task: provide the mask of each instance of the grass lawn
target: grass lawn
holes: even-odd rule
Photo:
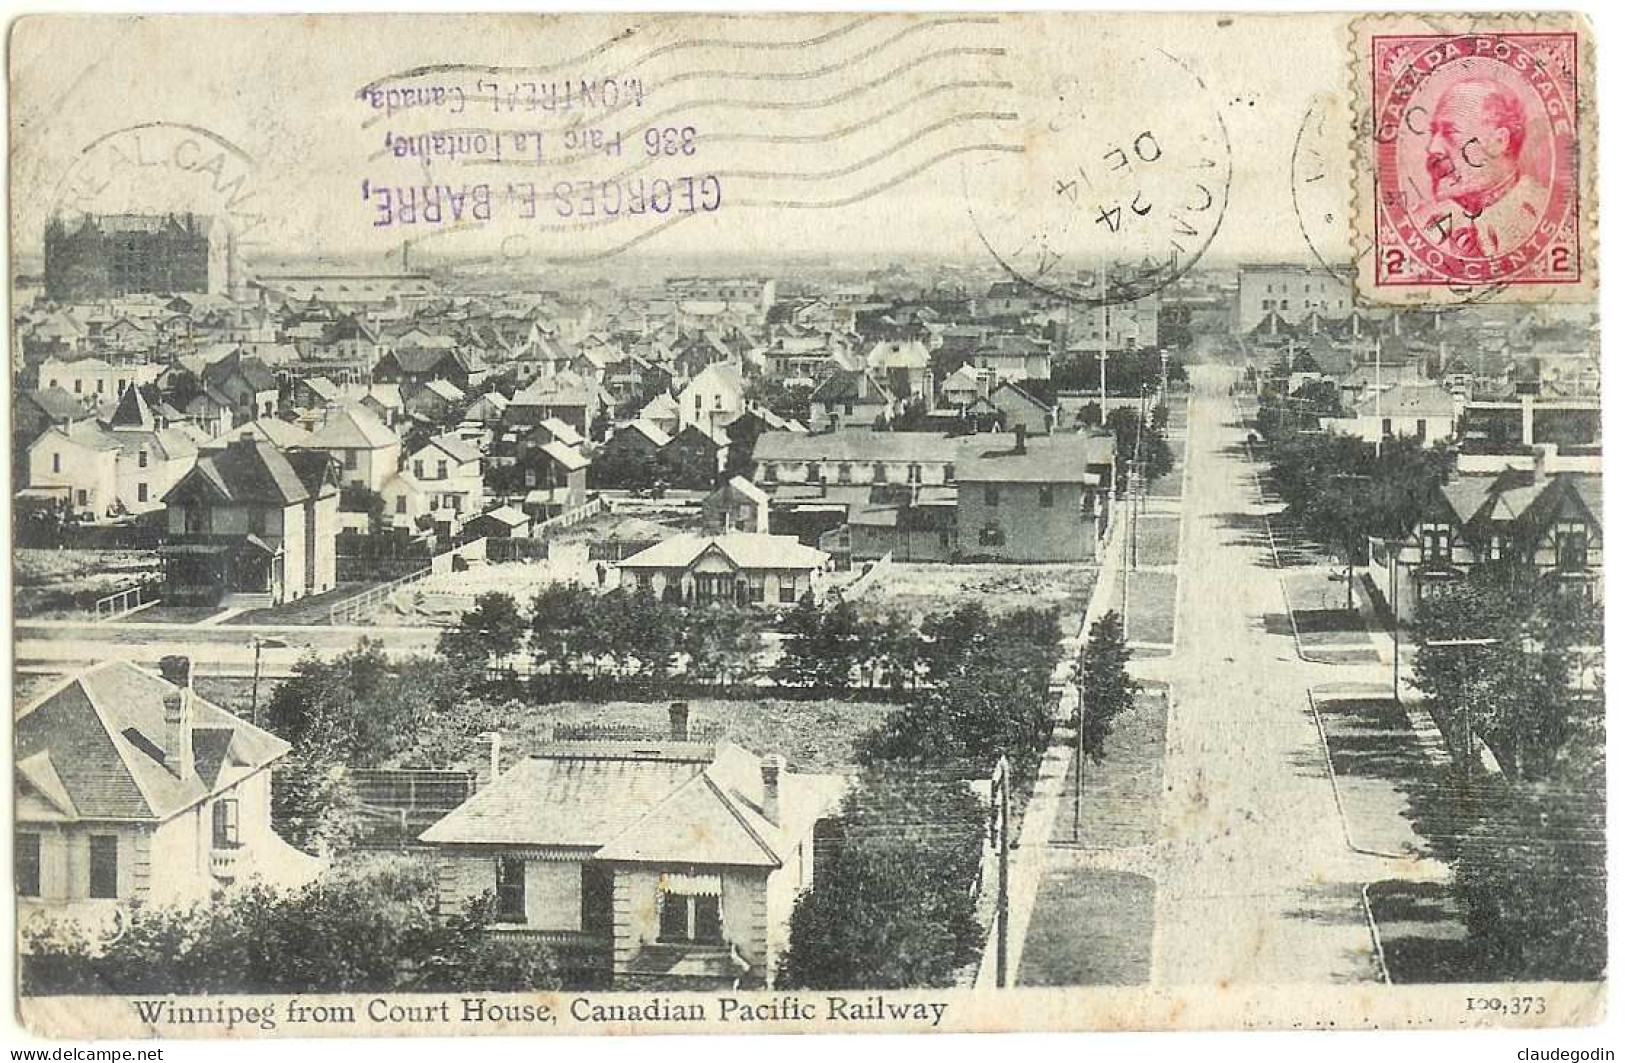
[[[1387,855],[1432,854],[1429,843],[1412,825],[1416,813],[1411,794],[1436,787],[1436,770],[1426,757],[1403,709],[1389,698],[1327,695],[1315,700],[1328,747],[1349,834],[1356,846]]]
[[[1064,632],[1073,632],[1081,622],[1098,570],[1093,564],[1009,564],[987,563],[951,564],[896,563],[863,600],[866,606],[925,613],[952,608],[968,600],[978,600],[991,612],[996,613],[1029,606],[1059,608]]]
[[[1139,563],[1144,566],[1160,566],[1177,564],[1181,523],[1180,517],[1142,515],[1138,519],[1137,548]],[[1134,527],[1131,517],[1130,529]]]
[[[1468,942],[1466,931],[1447,885],[1392,880],[1374,883],[1367,888],[1372,916],[1376,922],[1390,976],[1395,984],[1440,983],[1500,980],[1500,976],[1485,964]]]
[[[1177,575],[1173,572],[1141,569],[1127,572],[1128,592],[1127,640],[1131,643],[1137,642],[1168,645],[1174,642],[1178,589]],[[1122,611],[1122,599],[1119,594],[1110,604],[1112,608]]]
[[[1148,497],[1160,499],[1178,499],[1183,497],[1183,460],[1176,456],[1173,468],[1167,473],[1151,481],[1146,488]]]
[[[194,678],[194,687],[200,697],[239,715],[248,715],[252,702],[251,679],[245,678],[199,675]],[[66,673],[55,674],[13,673],[13,701],[16,706],[24,706],[47,692],[66,678]],[[262,680],[259,695],[262,714],[278,680]]]
[[[726,738],[760,755],[775,751],[786,757],[791,770],[807,772],[853,771],[856,767],[855,749],[861,736],[884,721],[897,707],[888,704],[823,700],[785,700],[767,698],[746,700],[690,700],[690,728],[698,732],[714,724]],[[653,735],[663,734],[668,725],[668,701],[647,702],[563,702],[545,705],[490,705],[479,712],[476,721],[460,721],[457,735],[425,736],[422,747],[449,751],[460,763],[477,764],[488,755],[489,744],[473,736],[490,729],[502,732],[504,762],[512,764],[532,748],[552,741],[555,724],[633,725]],[[409,754],[399,759],[403,765],[421,759]]]
[[[179,605],[169,605],[161,601],[156,605],[118,618],[119,622],[188,625],[197,623],[224,611],[221,607],[204,605],[193,606]]]
[[[1074,833],[1076,810],[1075,759],[1069,759],[1060,812],[1051,837],[1058,843],[1075,843],[1092,848],[1115,848],[1152,844],[1158,837],[1161,818],[1167,714],[1166,688],[1146,686],[1137,699],[1135,709],[1117,720],[1101,762],[1085,762],[1081,829]]]
[[[135,550],[82,550],[18,549],[12,553],[15,610],[18,617],[37,617],[62,611],[64,618],[80,617],[88,613],[95,597],[112,593],[161,573],[161,564],[155,552]]]
[[[377,585],[377,582],[349,582],[338,584],[333,590],[268,608],[252,610],[233,617],[229,622],[233,624],[264,625],[321,625],[328,624],[331,606],[350,599]]]
[[[1022,986],[1143,985],[1149,981],[1156,886],[1149,878],[1125,872],[1056,868],[1047,871],[1040,885],[1015,982]]]

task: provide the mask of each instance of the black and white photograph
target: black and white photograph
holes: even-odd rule
[[[1598,288],[1597,65],[1610,51],[1579,14],[843,12],[790,14],[22,15],[8,34],[14,964],[19,1022],[44,1043],[110,1039],[1576,1027],[1602,1022],[1607,993],[1602,344]]]

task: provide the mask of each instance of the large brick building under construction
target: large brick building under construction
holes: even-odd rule
[[[229,236],[217,234],[214,219],[204,214],[87,214],[71,220],[53,217],[46,227],[44,245],[45,296],[55,302],[82,302],[136,293],[225,292],[230,286]]]

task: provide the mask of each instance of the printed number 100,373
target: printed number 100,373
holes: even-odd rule
[[[1479,996],[1468,996],[1466,1000],[1466,1011],[1471,1012],[1491,1012],[1516,1016],[1521,1015],[1540,1015],[1546,1012],[1546,1002],[1544,996],[1485,997]]]

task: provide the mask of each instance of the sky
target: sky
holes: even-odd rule
[[[46,217],[57,211],[194,210],[233,218],[249,254],[376,254],[410,239],[425,252],[589,268],[606,255],[806,254],[885,262],[888,256],[1007,257],[1033,270],[1160,255],[1171,240],[1209,262],[1310,258],[1310,242],[1323,254],[1346,255],[1348,173],[1344,38],[1337,16],[842,14],[815,16],[619,16],[31,17],[12,31],[13,229],[19,251],[37,254]],[[584,81],[604,97],[585,109],[545,112],[527,101]],[[427,138],[449,130],[485,135],[485,155],[448,160]],[[399,211],[405,188],[436,186],[441,224]],[[427,105],[391,112],[388,97],[357,96],[366,87],[423,90]],[[1300,185],[1312,224],[1300,225],[1292,194],[1295,146],[1300,176],[1326,171],[1317,188]],[[667,213],[629,213],[640,194],[658,199],[667,188]],[[515,160],[520,133],[533,146],[540,131],[544,157]],[[492,218],[476,220],[479,185],[493,189]],[[620,133],[618,156],[591,139]],[[613,79],[625,106],[604,107]],[[440,152],[427,166],[410,151]]]

